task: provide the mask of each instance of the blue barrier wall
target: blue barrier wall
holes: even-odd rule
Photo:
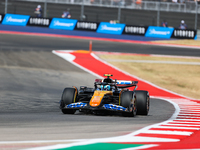
[[[136,26],[121,24],[116,23],[116,24],[105,22],[98,23],[96,22],[90,22],[84,21],[80,22],[80,21],[74,19],[52,18],[36,18],[25,15],[8,14],[4,15],[5,14],[0,14],[0,21],[3,25],[30,26],[36,26],[47,27],[51,29],[73,30],[77,30],[94,31],[97,33],[109,34],[120,35],[124,34],[135,35],[139,35],[147,37],[156,38],[170,39],[171,38],[192,39],[196,39],[196,30],[184,30],[172,28],[160,27],[150,26],[148,27]],[[77,25],[77,21],[78,23],[80,25]]]
[[[121,35],[124,29],[125,25],[126,24],[113,24],[105,22],[101,22],[97,30],[97,33],[101,33],[112,34],[116,34]]]
[[[26,26],[28,21],[30,17],[31,16],[23,15],[10,14],[6,14],[2,22],[2,24],[9,25],[15,25],[22,26]]]
[[[74,30],[75,26],[76,26],[77,20],[71,19],[67,19],[57,18],[53,18],[49,26],[49,28],[53,29],[57,29],[70,30]]]
[[[152,37],[167,38],[171,38],[172,34],[174,30],[174,28],[159,27],[149,26],[147,31],[146,32],[145,36],[148,37]]]

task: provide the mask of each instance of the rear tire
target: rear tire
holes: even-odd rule
[[[75,88],[65,88],[63,91],[62,95],[61,100],[60,106],[63,114],[73,114],[77,111],[74,109],[64,109],[65,106],[70,104],[76,102],[77,93]]]
[[[139,91],[134,91],[136,92],[137,106],[137,115],[148,115],[150,102],[149,95],[148,91],[143,91],[137,90]]]
[[[133,117],[135,116],[137,111],[136,102],[135,95],[133,91],[126,91],[122,93],[120,99],[120,105],[123,107],[128,108],[129,111],[131,110],[131,112],[124,112],[121,114],[126,117]]]

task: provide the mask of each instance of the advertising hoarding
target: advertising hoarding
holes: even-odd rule
[[[146,32],[148,27],[144,26],[140,26],[130,25],[126,25],[124,29],[123,34],[136,35],[143,35],[144,36]]]
[[[50,18],[44,18],[30,17],[28,22],[27,25],[30,26],[36,26],[45,27],[49,27],[50,24],[52,19]]]
[[[172,36],[172,38],[187,39],[194,39],[196,36],[197,31],[196,30],[184,29],[185,30],[181,29],[174,29]]]
[[[149,26],[146,32],[145,36],[148,37],[164,38],[169,38],[167,39],[171,38],[171,36],[173,32],[174,28],[162,27]]]
[[[76,26],[77,20],[71,19],[67,19],[57,18],[53,18],[49,27],[49,28],[56,29],[70,30],[74,30],[75,26]]]
[[[30,16],[24,15],[9,14],[6,14],[2,22],[2,24],[7,25],[13,25],[22,26],[26,26],[26,25],[28,21]]]
[[[97,30],[97,33],[101,33],[112,34],[116,34],[121,35],[124,29],[125,25],[126,24],[113,24],[105,22],[101,22]]]
[[[0,23],[3,21],[4,15],[2,14],[0,14]]]
[[[82,21],[78,21],[75,27],[75,30],[81,30],[92,31],[96,31],[99,25],[99,23],[95,22]]]

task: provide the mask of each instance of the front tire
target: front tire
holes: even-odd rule
[[[123,112],[122,115],[126,117],[133,117],[135,116],[137,111],[136,102],[135,95],[133,91],[126,91],[122,93],[120,99],[120,105],[123,107],[127,108],[130,112]]]
[[[150,102],[149,96],[149,92],[147,91],[137,90],[139,91],[134,91],[136,92],[137,106],[137,115],[148,115]]]
[[[73,114],[77,111],[74,109],[64,109],[65,106],[70,104],[76,102],[77,92],[75,88],[65,88],[63,91],[61,99],[60,107],[63,114]]]

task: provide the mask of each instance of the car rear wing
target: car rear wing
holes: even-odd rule
[[[134,81],[124,80],[118,80],[116,81],[115,81],[117,85],[127,85],[134,84],[138,84],[138,81]]]
[[[139,82],[137,81],[123,80],[118,80],[114,79],[116,80],[112,80],[112,83],[114,83],[118,85],[122,85],[123,83],[123,85],[136,84]],[[103,81],[103,79],[95,79],[95,82],[98,83],[102,83]]]
[[[117,79],[113,80],[112,79],[112,83],[102,82],[105,80],[101,79],[95,79],[95,83],[94,84],[96,89],[97,85],[108,85],[115,86],[117,88],[127,88],[135,86],[134,90],[136,90],[136,89],[138,86],[137,87],[138,81],[123,80],[115,80]]]
[[[138,81],[134,81],[124,80],[119,80],[116,82],[116,86],[119,88],[125,88],[134,87],[135,86],[134,90],[136,90],[138,86],[137,87]]]

